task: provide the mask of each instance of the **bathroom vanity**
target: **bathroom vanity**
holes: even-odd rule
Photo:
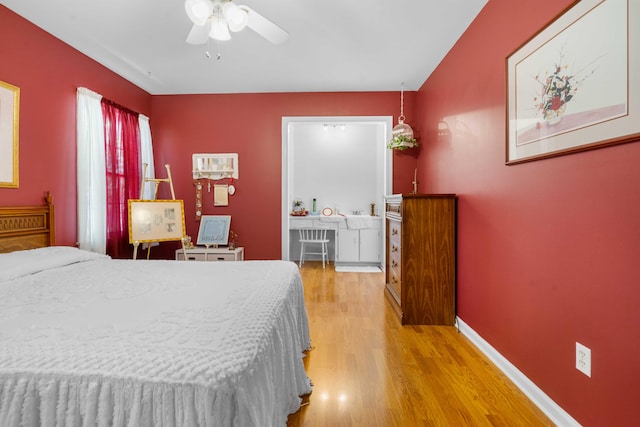
[[[338,264],[355,265],[380,265],[382,261],[382,230],[383,218],[378,216],[360,215],[332,215],[328,216],[318,215],[312,215],[304,217],[294,216],[289,217],[290,243],[290,258],[295,261],[299,257],[300,247],[298,241],[298,229],[312,227],[323,227],[329,230],[326,236],[330,239],[329,248],[329,259]]]
[[[348,215],[344,221],[339,222],[337,238],[336,263],[380,265],[382,257],[381,254],[381,231],[382,217],[358,215],[352,216]]]

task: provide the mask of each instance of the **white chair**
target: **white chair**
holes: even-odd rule
[[[303,265],[305,255],[322,255],[323,268],[325,268],[325,262],[328,262],[328,247],[327,245],[329,241],[326,236],[327,232],[327,228],[300,228],[299,233],[300,238],[299,240],[301,248],[300,249],[300,256],[299,267]],[[310,245],[313,250],[313,246],[317,250],[319,246],[320,252],[312,252],[308,250]]]

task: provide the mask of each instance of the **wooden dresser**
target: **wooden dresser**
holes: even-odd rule
[[[425,325],[453,325],[455,321],[456,255],[456,227],[457,197],[452,194],[400,194],[386,197],[386,284],[385,293],[392,306],[400,318],[402,324]]]

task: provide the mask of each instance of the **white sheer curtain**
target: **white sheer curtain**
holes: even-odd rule
[[[77,93],[77,158],[78,238],[79,248],[102,254],[106,253],[106,175],[104,137],[104,124],[101,105],[102,96],[85,88],[78,88]]]
[[[106,179],[104,125],[101,102],[102,96],[86,88],[77,88],[77,157],[78,243],[80,248],[102,254],[106,253],[107,224],[106,215]],[[154,178],[154,168],[153,149],[149,122],[149,118],[141,114],[138,118],[140,133],[141,171],[144,164],[148,165],[146,178]],[[140,199],[153,199],[154,186],[145,184],[144,193],[140,195]]]
[[[155,178],[154,170],[154,163],[153,150],[149,120],[147,116],[140,114],[139,117],[139,123],[141,143],[141,160],[142,164],[140,170],[144,172],[144,164],[147,163],[146,176],[141,177],[144,178],[151,179]],[[155,186],[151,184],[146,184],[140,197],[142,199],[153,199]]]
[[[155,174],[154,172],[155,168],[154,163],[153,150],[149,120],[147,116],[140,114],[138,119],[139,123],[141,147],[140,151],[141,155],[141,166],[140,170],[145,174],[144,164],[147,163],[146,176],[142,175],[142,179],[155,179]],[[143,187],[142,195],[140,193],[140,199],[150,200],[155,198],[155,183],[146,183]],[[158,246],[158,243],[144,243],[141,247],[148,251],[150,246]]]

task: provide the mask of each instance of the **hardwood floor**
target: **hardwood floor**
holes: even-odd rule
[[[313,383],[313,392],[304,398],[305,405],[288,419],[287,427],[352,426],[380,427],[399,426],[554,426],[550,420],[453,326],[402,326],[384,298],[384,273],[336,273],[332,264],[323,270],[320,262],[308,262],[301,268],[310,327],[312,348],[305,360],[307,372]]]

